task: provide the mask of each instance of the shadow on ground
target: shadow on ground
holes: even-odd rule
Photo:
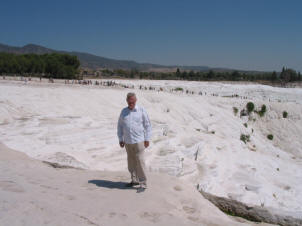
[[[105,180],[89,180],[88,183],[91,183],[96,185],[96,186],[108,188],[113,189],[136,189],[133,187],[127,187],[127,184],[129,183],[124,182],[120,182]]]

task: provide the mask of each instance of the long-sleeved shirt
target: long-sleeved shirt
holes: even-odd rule
[[[135,105],[134,109],[132,110],[131,110],[127,107],[123,108],[120,114],[118,122],[117,131],[118,138],[120,142],[122,141],[128,144],[138,143],[144,141],[149,141],[151,137],[151,124],[147,113],[145,109],[141,106]]]

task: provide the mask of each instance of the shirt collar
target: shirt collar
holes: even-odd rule
[[[138,107],[138,105],[136,104],[133,110],[133,111],[137,111]],[[131,111],[129,108],[129,107],[127,107],[129,111],[130,110]]]

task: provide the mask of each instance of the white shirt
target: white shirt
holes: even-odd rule
[[[127,107],[123,108],[120,114],[118,122],[117,131],[118,138],[120,142],[122,141],[126,143],[127,144],[131,144],[138,143],[144,141],[149,141],[151,137],[151,124],[148,115],[146,111],[143,107],[136,105],[135,106],[133,110],[131,110]]]

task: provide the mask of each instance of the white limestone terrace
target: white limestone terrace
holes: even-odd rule
[[[158,172],[176,176],[182,180],[207,192],[220,196],[227,197],[252,205],[259,205],[278,210],[301,219],[302,213],[302,123],[301,119],[302,105],[302,88],[278,88],[255,84],[232,84],[216,82],[203,82],[128,80],[113,80],[119,83],[135,85],[135,90],[116,87],[88,86],[57,83],[51,84],[35,81],[28,82],[0,81],[0,141],[11,148],[25,152],[30,157],[93,170],[118,171],[127,171],[125,150],[119,147],[116,132],[117,121],[121,108],[126,106],[125,97],[128,91],[136,91],[138,98],[137,104],[143,105],[149,114],[153,128],[153,134],[150,147],[146,151],[146,163],[150,172]],[[247,116],[241,118],[233,113],[233,107],[243,109],[248,101],[253,101],[258,110],[264,103],[267,107],[267,112],[262,118],[253,112],[250,121]],[[169,92],[170,88],[180,87],[194,91],[194,95],[177,92]],[[138,89],[139,85],[162,87],[164,92]],[[250,142],[245,143],[240,140],[240,134],[250,134]],[[241,97],[245,96],[249,99],[222,97],[237,94]],[[288,118],[281,117],[283,110],[288,112]],[[267,140],[268,134],[274,134],[274,140]],[[198,95],[198,91],[207,92],[207,95]]]
[[[300,98],[302,94],[302,89],[292,88],[287,88],[275,87],[248,82],[228,82],[224,81],[220,82],[192,81],[170,80],[112,80],[118,83],[127,85],[131,86],[132,84],[135,88],[139,88],[140,85],[145,86],[148,88],[150,87],[161,88],[166,91],[177,88],[183,88],[184,92],[185,90],[194,91],[197,95],[200,91],[203,92],[203,96],[206,92],[208,95],[215,94],[220,96],[224,96],[239,95],[242,97],[265,100],[269,101],[288,102],[293,102],[302,103],[302,99]],[[103,81],[107,81],[104,78]]]
[[[20,226],[46,225],[67,226],[85,226],[89,225],[102,226],[114,225],[119,226],[129,225],[136,226],[144,225],[149,226],[153,225],[164,226],[170,225],[181,226],[193,226],[204,225],[208,226],[225,225],[240,226],[253,225],[262,226],[271,224],[249,222],[243,219],[229,216],[222,212],[206,199],[191,185],[186,184],[177,178],[161,174],[149,174],[150,185],[148,190],[138,193],[136,188],[126,188],[125,185],[128,178],[127,172],[98,171],[94,170],[82,170],[70,168],[54,168],[35,159],[30,158],[23,153],[8,148],[0,142],[0,199],[1,203],[0,220],[0,225]]]

